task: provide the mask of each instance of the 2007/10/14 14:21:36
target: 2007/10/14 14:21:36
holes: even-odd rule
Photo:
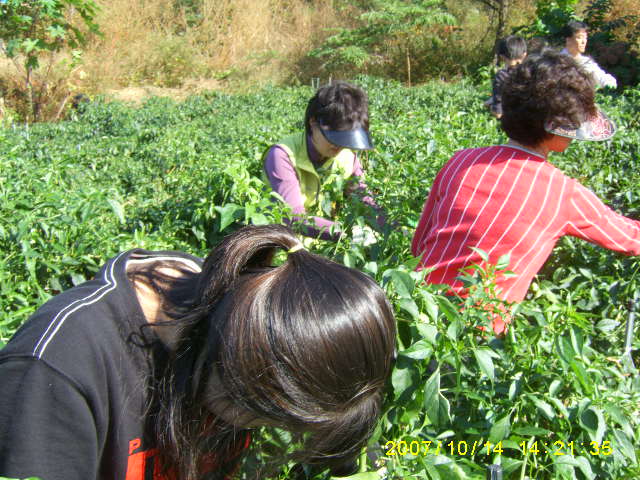
[[[404,440],[385,442],[385,456],[404,456],[408,455],[415,456],[432,454],[437,455],[441,453],[446,454],[464,456],[468,455],[473,456],[477,453],[486,455],[495,454],[502,455],[504,446],[501,441],[494,444],[490,442],[474,441],[473,443],[462,440],[439,441],[435,442],[426,440],[419,441],[415,440],[408,442]],[[594,441],[588,442],[565,442],[560,440],[550,443],[533,440],[527,442],[523,441],[518,444],[523,455],[531,454],[536,455],[544,454],[557,456],[568,455],[574,455],[581,447],[587,453],[593,456],[599,455],[608,456],[614,452],[610,441],[598,442]]]

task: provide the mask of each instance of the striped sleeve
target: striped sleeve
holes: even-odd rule
[[[422,255],[425,251],[426,247],[424,244],[425,237],[432,227],[434,217],[436,213],[435,211],[438,200],[442,170],[436,175],[432,187],[424,204],[420,219],[412,240],[411,247],[411,252],[413,256],[418,257]]]
[[[574,187],[571,197],[568,227],[566,233],[596,244],[608,249],[627,254],[640,255],[640,222],[628,218],[618,214],[607,206],[592,192],[574,180]]]

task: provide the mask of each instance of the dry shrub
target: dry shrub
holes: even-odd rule
[[[236,81],[245,79],[250,84],[281,81],[296,75],[291,68],[313,45],[314,40],[323,35],[326,28],[337,24],[336,14],[330,3],[319,0],[204,0],[198,3],[199,17],[197,22],[189,21],[187,9],[177,6],[177,0],[111,0],[107,3],[103,0],[101,13],[97,19],[104,36],[93,40],[85,54],[85,70],[88,74],[87,87],[92,91],[104,91],[111,88],[148,84],[171,87],[180,86],[196,78],[218,78],[233,77]]]
[[[640,36],[637,35],[640,31],[640,3],[636,0],[618,0],[613,3],[613,7],[608,16],[609,20],[620,18],[629,18],[625,25],[616,30],[616,36],[618,40],[631,42],[636,50],[640,49]]]
[[[4,57],[0,58],[0,99],[4,105],[2,109],[6,118],[8,111],[13,121],[56,121],[65,117],[72,104],[72,98],[80,91],[84,76],[84,72],[74,59],[66,52],[47,54],[40,59],[40,66],[32,71],[31,84],[33,95],[30,95],[26,87],[26,73],[24,67],[24,58],[20,56],[10,59]]]

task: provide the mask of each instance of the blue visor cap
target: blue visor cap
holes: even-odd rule
[[[371,138],[368,131],[360,126],[350,130],[329,130],[322,127],[321,125],[320,130],[325,138],[331,143],[337,146],[357,150],[370,150],[374,148]]]

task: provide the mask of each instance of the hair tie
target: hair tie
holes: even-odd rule
[[[297,244],[290,248],[287,252],[289,254],[294,253],[302,249],[305,249],[304,245],[301,243],[297,243]]]

